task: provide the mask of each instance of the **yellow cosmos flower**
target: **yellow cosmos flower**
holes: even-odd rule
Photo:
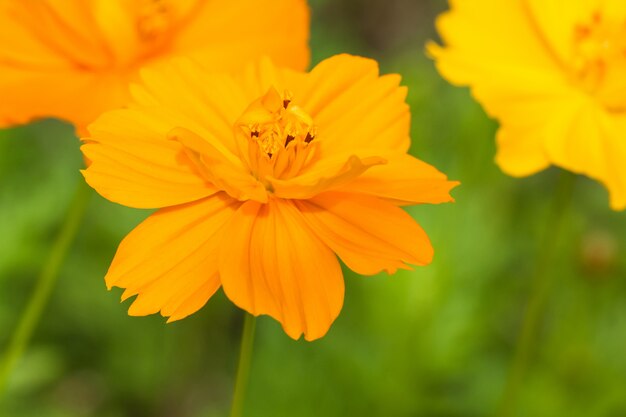
[[[35,118],[56,117],[84,127],[104,111],[123,106],[129,98],[127,83],[137,78],[138,68],[178,54],[195,56],[209,67],[225,71],[266,54],[280,64],[302,70],[308,65],[309,53],[307,45],[309,26],[309,15],[306,0],[0,0],[0,127],[23,123]]]
[[[342,307],[344,292],[342,273],[335,253],[355,272],[367,275],[430,263],[433,252],[426,234],[399,205],[450,202],[449,190],[456,185],[432,167],[408,155],[410,113],[405,101],[406,91],[397,75],[379,76],[376,61],[345,55],[323,61],[310,74],[277,68],[267,59],[235,76],[211,74],[192,60],[177,60],[166,69],[143,71],[143,85],[133,87],[134,103],[129,108],[106,113],[91,126],[82,151],[92,163],[84,173],[87,182],[108,200],[136,208],[161,208],[127,236],[121,244],[106,277],[107,285],[125,288],[123,299],[138,295],[128,312],[132,315],[162,314],[176,321],[200,309],[221,285],[232,302],[255,315],[266,314],[280,321],[289,337],[311,340],[324,336]]]
[[[526,176],[542,170],[552,164],[600,180],[609,190],[613,209],[626,209],[626,41],[626,2],[622,0],[569,0],[565,2],[554,0],[451,0],[451,10],[440,17],[437,26],[446,46],[429,45],[430,52],[436,57],[439,70],[451,83],[470,86],[474,95],[484,106],[489,114],[499,120],[497,162],[506,173],[515,176]]]

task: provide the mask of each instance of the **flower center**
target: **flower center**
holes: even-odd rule
[[[166,0],[144,0],[139,8],[136,20],[136,29],[139,37],[142,41],[151,43],[157,41],[171,29],[174,23],[174,12],[171,3]]]
[[[100,30],[107,45],[107,49],[111,56],[111,61],[100,69],[119,69],[123,70],[134,69],[143,65],[148,61],[157,57],[166,51],[176,31],[183,16],[182,12],[190,12],[181,8],[179,3],[171,0],[93,0],[95,18]]]
[[[611,110],[618,111],[626,111],[626,100],[622,97],[626,86],[626,77],[624,73],[626,66],[626,21],[618,22],[606,19],[599,11],[592,15],[590,20],[575,27],[572,68],[576,81],[584,90],[598,98],[602,104]]]
[[[292,94],[288,91],[281,94],[272,86],[265,95],[252,102],[235,124],[235,132],[242,159],[247,162],[252,174],[262,182],[267,175],[275,178],[288,179],[298,174],[311,160],[314,155],[315,141],[317,132],[312,119],[303,109],[292,103]]]

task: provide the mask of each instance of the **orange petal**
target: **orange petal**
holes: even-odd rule
[[[304,70],[308,63],[309,11],[305,0],[180,0],[167,2],[176,26],[174,30],[157,41],[142,39],[137,26],[142,2],[115,0],[32,0],[26,1],[2,0],[0,6],[0,90],[4,94],[0,103],[0,126],[8,126],[29,121],[36,118],[55,117],[70,121],[82,129],[104,111],[121,107],[128,102],[127,84],[138,77],[137,69],[146,65],[157,66],[175,56],[190,56],[202,62],[213,71],[235,70],[251,60],[267,55],[283,66]],[[209,91],[224,102],[231,102],[232,86],[216,84],[199,90]],[[179,83],[172,98],[184,95]],[[214,126],[214,119],[207,118],[205,125]],[[202,87],[204,80],[191,80]],[[233,141],[230,134],[225,139]]]
[[[303,332],[307,341],[323,337],[341,310],[344,293],[344,285],[340,266],[333,252],[318,239],[308,227],[292,203],[276,199],[265,205],[250,201],[243,204],[224,231],[228,239],[223,240],[220,258],[220,274],[225,293],[237,305],[254,315],[267,314],[279,321],[288,335],[296,340]]]
[[[361,193],[383,198],[400,205],[409,204],[429,203],[434,204],[454,201],[448,192],[460,183],[453,181],[448,181],[446,176],[430,165],[407,154],[384,154],[387,164],[374,166],[339,189],[348,192]]]
[[[124,82],[116,77],[110,76],[99,77],[90,73],[71,71],[41,71],[17,68],[6,68],[0,63],[0,89],[3,95],[0,105],[0,127],[6,127],[26,123],[32,120],[50,117],[56,117],[72,123],[81,128],[92,122],[105,110],[116,107],[127,100],[129,96]],[[87,91],[89,98],[85,99]]]
[[[176,38],[173,48],[179,54],[192,54],[209,67],[235,71],[242,62],[242,58],[253,60],[265,55],[271,56],[277,64],[304,71],[308,65],[310,53],[308,48],[309,28],[309,10],[305,0],[212,0],[204,1]]]
[[[354,155],[347,156],[339,154],[331,158],[327,158],[313,165],[303,174],[287,180],[282,180],[271,177],[267,178],[275,195],[282,198],[293,199],[307,199],[325,191],[337,188],[349,183],[372,167],[386,163],[385,159],[376,156],[360,158]]]
[[[0,4],[0,43],[3,47],[0,51],[0,62],[2,67],[9,67],[8,63],[15,63],[24,69],[31,68],[68,69],[72,67],[64,57],[48,46],[37,37],[35,32],[29,28],[28,21],[35,17],[25,9],[25,2],[19,2],[3,0]]]
[[[230,75],[213,72],[194,61],[186,58],[180,58],[163,63],[141,71],[142,84],[130,87],[133,98],[143,111],[148,112],[169,126],[168,131],[176,127],[184,127],[209,140],[216,146],[220,144],[235,156],[239,152],[233,133],[233,125],[255,96],[247,96],[242,88]]]
[[[117,106],[127,100],[128,94],[124,78],[114,73],[85,71],[85,68],[102,67],[108,64],[109,56],[101,44],[97,31],[90,22],[90,11],[83,1],[46,0],[42,1],[0,1],[0,89],[2,96],[0,103],[0,127],[24,123],[37,118],[57,117],[83,127],[90,123],[104,110]]]
[[[237,74],[237,81],[249,99],[249,101],[256,100],[268,94],[268,90],[277,90],[280,94],[286,87],[286,83],[283,70],[277,67],[273,61],[266,57],[256,61],[252,62],[245,66],[243,70]],[[250,106],[249,102],[246,109]]]
[[[301,85],[294,89],[294,99],[306,112],[312,116],[318,129],[321,150],[324,155],[347,151],[358,148],[382,149],[406,152],[410,144],[410,111],[406,102],[407,88],[399,86],[401,80],[399,75],[379,76],[378,64],[374,60],[347,55],[338,55],[325,60],[314,68]]]
[[[380,199],[356,194],[329,192],[320,195],[308,201],[296,201],[296,205],[300,210],[307,223],[315,232],[342,260],[349,268],[360,274],[367,275],[375,274],[384,270],[393,274],[398,268],[407,269],[407,264],[426,265],[432,261],[433,250],[428,237],[421,227],[403,210]]]
[[[195,162],[198,169],[202,171],[204,177],[219,189],[225,191],[232,197],[242,201],[251,199],[262,202],[267,202],[267,192],[263,185],[251,175],[247,169],[242,165],[242,161],[224,149],[219,149],[208,141],[188,130],[183,128],[175,128],[168,134],[169,138],[182,144],[191,160]]]
[[[93,23],[91,6],[82,0],[42,0],[8,1],[0,1],[0,44],[4,46],[0,52],[0,62],[11,67],[25,69],[36,69],[53,72],[61,68],[68,69],[103,67],[110,63],[107,49],[103,47],[97,26]]]
[[[81,149],[86,158],[92,162],[83,173],[88,183],[107,199],[125,205],[138,208],[157,208],[175,205],[192,201],[211,195],[218,190],[204,179],[184,154],[181,144],[167,139],[167,133],[171,128],[168,124],[142,111],[127,109],[107,113],[90,126],[91,137]]]
[[[237,208],[238,203],[221,193],[212,197],[182,206],[163,209],[152,215],[131,232],[121,243],[106,277],[107,287],[117,286],[125,289],[122,299],[138,295],[128,311],[130,315],[142,316],[160,312],[172,321],[184,318],[201,308],[220,285],[217,260],[223,227],[230,220]]]

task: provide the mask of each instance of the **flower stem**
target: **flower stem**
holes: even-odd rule
[[[253,315],[246,313],[243,330],[240,351],[239,361],[231,409],[230,417],[242,417],[243,413],[243,403],[245,398],[245,394],[250,372],[256,323],[256,319]]]
[[[536,341],[537,328],[542,316],[543,307],[547,299],[554,275],[550,273],[550,266],[554,263],[559,242],[559,237],[565,216],[564,212],[570,200],[575,178],[574,174],[564,171],[560,175],[559,181],[549,211],[545,227],[535,272],[531,285],[531,290],[517,342],[516,349],[499,407],[497,415],[501,417],[507,417],[513,415],[519,390],[523,380],[525,372],[529,364],[531,349]]]
[[[86,211],[91,193],[90,189],[81,178],[66,216],[62,229],[57,237],[38,277],[36,286],[20,319],[8,342],[6,349],[0,358],[0,398],[2,397],[12,371],[24,352],[46,306],[59,275],[60,269],[74,240]]]

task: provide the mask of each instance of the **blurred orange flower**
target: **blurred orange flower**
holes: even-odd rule
[[[125,288],[123,299],[138,295],[128,312],[132,315],[145,315],[159,312],[173,322],[199,310],[221,285],[229,299],[254,315],[267,314],[281,322],[288,336],[312,340],[323,336],[339,313],[345,296],[342,272],[334,252],[355,272],[367,275],[430,263],[433,252],[427,235],[399,205],[450,202],[449,190],[456,185],[434,168],[408,155],[410,113],[405,101],[406,91],[397,75],[379,76],[376,61],[344,55],[325,60],[309,74],[277,68],[267,59],[235,76],[211,74],[192,60],[176,60],[166,69],[143,71],[143,84],[132,89],[135,102],[130,108],[107,112],[92,125],[82,153],[93,162],[84,173],[87,182],[105,197],[120,204],[140,208],[161,208],[123,239],[106,277],[107,285]]]
[[[611,206],[615,209],[626,209],[626,8],[624,0],[571,0],[565,3],[557,0],[451,0],[451,10],[438,19],[437,26],[445,44],[444,48],[431,44],[428,49],[436,59],[438,68],[445,78],[457,85],[469,85],[476,99],[483,104],[487,112],[502,124],[497,136],[498,146],[497,162],[506,173],[515,176],[526,176],[542,170],[552,164],[589,176],[603,183],[610,191]]]
[[[268,55],[280,64],[302,70],[308,65],[309,11],[304,0],[0,0],[0,127],[24,123],[36,118],[57,117],[83,127],[92,122],[103,111],[123,106],[129,98],[127,84],[137,78],[138,68],[180,54],[191,55],[202,61],[209,67],[221,70],[230,70],[249,60]]]

